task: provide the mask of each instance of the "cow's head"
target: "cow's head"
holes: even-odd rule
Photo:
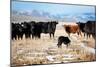
[[[52,27],[55,28],[57,27],[55,26],[59,23],[56,21],[51,21]]]
[[[27,28],[29,23],[25,21],[26,22],[21,23],[21,25],[25,30]]]
[[[22,22],[21,25],[24,29],[25,26],[25,23],[27,22]]]
[[[53,32],[55,31],[56,27],[56,25],[59,23],[56,21],[50,21],[52,22],[48,22],[48,25],[50,29],[49,30]]]
[[[17,23],[15,25],[16,30],[22,32],[23,28],[22,28],[21,24]]]

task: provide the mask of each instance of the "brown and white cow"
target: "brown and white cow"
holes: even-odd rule
[[[77,33],[77,34],[82,36],[81,33],[80,29],[78,25],[63,25],[63,26],[65,30],[68,34],[70,37],[70,33]]]

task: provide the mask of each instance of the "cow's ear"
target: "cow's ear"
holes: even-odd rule
[[[58,22],[55,23],[58,24]]]
[[[50,22],[47,22],[48,25]]]

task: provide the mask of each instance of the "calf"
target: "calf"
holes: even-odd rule
[[[71,42],[69,38],[68,37],[60,36],[58,39],[58,45],[57,43],[58,48],[61,47],[61,46],[63,42],[66,46],[67,48],[70,43]]]

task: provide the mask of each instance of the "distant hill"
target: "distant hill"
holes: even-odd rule
[[[56,19],[50,18],[38,17],[29,16],[23,15],[11,15],[11,22],[18,23],[20,23],[26,21],[38,21],[36,22],[42,21],[46,22],[47,21],[52,21],[65,22],[74,22],[74,20],[72,21],[73,20],[68,20],[64,18],[62,19]]]
[[[81,22],[85,22],[89,20],[95,20],[95,14],[93,13],[86,13],[71,15],[73,14],[68,15],[70,14],[55,15],[51,15],[50,13],[46,12],[42,12],[42,13],[36,10],[31,11],[33,12],[19,11],[21,12],[14,10],[12,11],[11,20],[12,22],[16,22],[19,23],[25,21],[53,21],[66,22],[79,22],[79,21]]]

